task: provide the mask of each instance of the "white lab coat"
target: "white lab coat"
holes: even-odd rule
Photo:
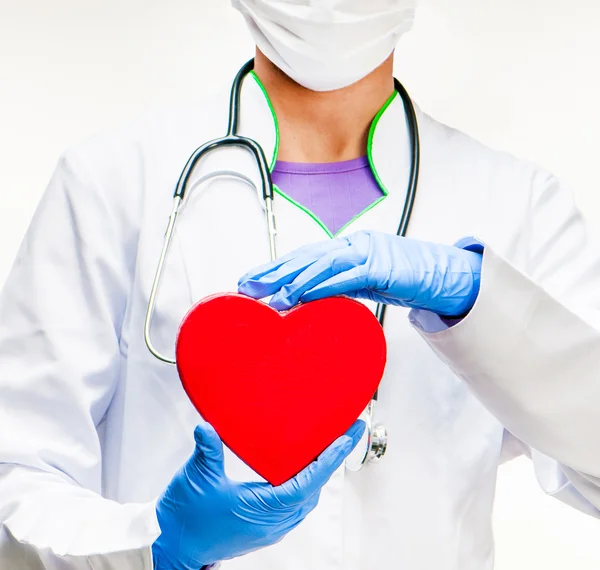
[[[223,564],[226,570],[481,570],[493,568],[491,514],[498,466],[506,454],[522,448],[531,453],[544,491],[595,516],[600,506],[600,335],[595,325],[600,301],[600,259],[567,190],[552,176],[510,156],[490,150],[419,112],[423,169],[409,236],[449,244],[464,236],[476,236],[486,244],[481,295],[475,307],[463,322],[449,329],[435,315],[390,307],[385,327],[389,351],[376,419],[386,424],[391,441],[384,461],[355,474],[340,469],[323,491],[318,509],[279,545]],[[143,320],[175,184],[188,155],[203,141],[221,135],[226,124],[226,96],[189,110],[165,113],[112,134],[95,137],[64,154],[23,244],[0,301],[0,516],[0,569],[5,570],[150,570],[151,545],[159,533],[154,511],[154,501],[193,449],[193,429],[199,417],[181,388],[175,369],[152,358],[143,341]],[[241,274],[269,258],[264,213],[250,186],[232,178],[209,182],[194,193],[181,219],[158,304],[153,334],[160,349],[171,353],[179,321],[195,300],[216,292],[233,291]],[[410,161],[403,104],[397,97],[373,125],[372,161],[377,175],[389,195],[352,224],[343,234],[366,228],[394,234],[404,202]],[[266,97],[254,77],[247,78],[242,93],[242,131],[262,144],[268,157],[276,157],[276,125]],[[327,237],[312,217],[283,197],[276,196],[279,254]],[[257,179],[253,162],[243,150],[225,149],[213,154],[193,173],[196,179],[215,169],[235,170]],[[229,453],[226,468],[231,477],[248,480],[257,476]]]

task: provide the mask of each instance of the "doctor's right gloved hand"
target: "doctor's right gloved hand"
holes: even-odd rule
[[[193,455],[175,476],[157,503],[156,510],[161,534],[152,547],[155,570],[196,570],[216,562],[237,557],[276,543],[302,522],[307,515],[317,506],[322,488],[358,443],[365,429],[365,422],[357,421],[346,434],[337,440],[314,462],[293,479],[276,488],[267,483],[241,483],[230,480],[225,474],[222,442],[212,427],[205,422],[195,429],[196,446]]]

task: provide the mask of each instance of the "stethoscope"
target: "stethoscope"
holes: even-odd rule
[[[188,160],[179,178],[174,195],[174,201],[148,303],[144,329],[144,338],[149,351],[162,362],[175,365],[175,360],[164,356],[154,347],[151,337],[151,327],[158,293],[175,228],[178,215],[188,193],[210,178],[221,176],[227,176],[241,179],[259,191],[254,182],[240,173],[228,172],[217,172],[204,177],[199,181],[195,181],[193,187],[189,187],[192,174],[199,161],[212,151],[229,146],[245,148],[253,155],[259,170],[261,181],[262,198],[266,215],[271,261],[276,260],[276,226],[273,208],[274,192],[269,166],[262,147],[252,139],[238,135],[240,112],[240,98],[243,81],[254,68],[254,60],[251,60],[240,69],[233,82],[230,95],[228,126],[227,133],[224,137],[207,142],[196,150]],[[415,109],[409,95],[399,81],[395,79],[395,88],[403,100],[409,133],[411,156],[411,164],[406,199],[397,233],[398,236],[405,237],[410,222],[416,196],[420,166],[420,145],[418,124]],[[358,471],[369,463],[379,461],[386,453],[388,442],[388,434],[384,425],[374,423],[375,408],[378,397],[377,392],[366,409],[366,430],[367,444],[364,452],[357,461],[347,461],[346,468],[352,471]],[[381,326],[384,326],[387,306],[378,303],[375,314]]]

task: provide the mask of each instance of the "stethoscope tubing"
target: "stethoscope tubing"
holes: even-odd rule
[[[241,68],[234,79],[230,93],[228,125],[227,133],[224,137],[209,141],[196,149],[187,162],[179,177],[174,194],[173,204],[149,299],[144,326],[144,339],[149,350],[158,360],[175,366],[176,360],[163,355],[153,344],[151,333],[152,323],[161,283],[179,212],[188,195],[191,177],[197,164],[210,153],[221,148],[232,147],[244,148],[253,155],[259,170],[262,196],[265,207],[269,237],[270,257],[273,262],[277,257],[276,242],[276,226],[273,206],[274,192],[269,165],[262,147],[252,139],[238,135],[240,116],[241,90],[245,77],[255,69],[253,58]],[[421,163],[419,130],[416,112],[409,94],[398,80],[394,79],[395,88],[402,99],[404,105],[410,141],[411,164],[405,202],[397,233],[401,238],[406,236],[412,216],[416,197]],[[368,407],[368,445],[357,470],[359,470],[371,460],[378,459],[384,454],[387,446],[387,433],[382,426],[373,426],[374,405],[378,398],[377,391]],[[384,326],[387,308],[385,304],[377,304],[375,315],[381,326]]]

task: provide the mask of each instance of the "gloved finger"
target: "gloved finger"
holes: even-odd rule
[[[320,283],[311,289],[307,291],[301,296],[300,301],[304,302],[308,302],[334,296],[345,295],[350,296],[362,290],[366,289],[369,277],[366,265],[361,265],[350,268],[350,270],[339,273]]]
[[[365,432],[366,427],[366,423],[361,419],[357,419],[347,431],[344,435],[348,437],[352,440],[353,449],[359,443],[363,436]]]
[[[216,474],[220,474],[224,473],[224,457],[222,441],[212,426],[206,422],[201,422],[195,429],[194,435],[196,446],[192,459],[192,463],[200,473],[207,471]]]
[[[353,294],[348,294],[346,295],[358,300],[368,300],[377,303],[399,307],[411,307],[409,302],[398,300],[395,296],[388,294],[375,292],[369,289],[364,289]]]
[[[280,486],[273,489],[275,497],[284,508],[300,504],[307,501],[324,486],[336,470],[342,465],[346,458],[353,450],[361,439],[365,429],[365,423],[361,420],[357,420],[349,430],[321,454],[317,460],[310,465],[294,478]]]
[[[272,271],[267,273],[256,279],[250,278],[244,279],[238,286],[238,292],[256,299],[261,299],[269,296],[278,291],[283,287],[291,282],[317,259],[311,256],[304,255],[293,259],[281,265]]]
[[[296,305],[304,294],[337,274],[345,272],[353,268],[364,264],[365,260],[352,246],[341,250],[334,251],[321,258],[308,267],[290,283],[283,286],[274,294],[269,305],[278,310],[286,310]]]
[[[397,303],[391,296],[387,296],[381,293],[377,293],[372,290],[367,288],[364,288],[359,290],[353,291],[349,291],[343,294],[345,296],[349,298],[360,300],[368,300],[379,303],[401,305],[401,303]],[[301,302],[303,301],[308,302],[305,297],[301,297]]]
[[[254,290],[260,284],[268,285],[276,282],[283,277],[296,271],[300,272],[306,266],[335,249],[343,247],[341,239],[318,242],[303,246],[276,260],[253,269],[245,274],[238,282],[239,293],[249,294],[246,290]],[[283,267],[290,264],[286,270],[281,271]],[[268,292],[265,296],[272,294]]]
[[[297,255],[277,267],[270,272],[264,274],[257,278],[245,278],[238,287],[239,292],[254,298],[263,298],[272,295],[293,281],[316,262],[325,256],[330,254],[342,247],[348,247],[337,239],[336,242],[326,242],[326,248],[321,243],[314,246],[309,246],[306,251],[297,253]]]

